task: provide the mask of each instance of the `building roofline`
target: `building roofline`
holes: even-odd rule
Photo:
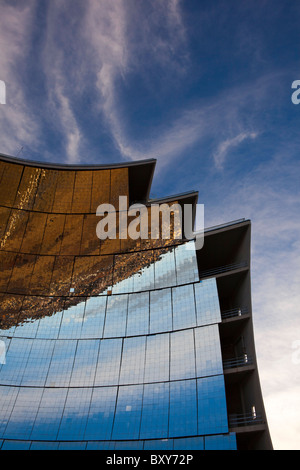
[[[198,199],[198,191],[187,191],[189,192],[185,192],[173,195],[156,198],[150,198],[147,202],[150,204],[169,202],[178,201],[182,201],[185,199],[191,200],[193,202],[191,203],[196,203]]]
[[[209,227],[205,227],[204,230],[206,232],[215,232],[220,230],[224,230],[232,228],[236,228],[234,226],[246,225],[250,225],[251,224],[251,220],[249,219],[248,219],[243,218],[239,219],[221,224]]]
[[[54,169],[63,170],[92,170],[111,169],[128,167],[132,167],[144,165],[152,165],[155,167],[157,160],[153,158],[151,159],[140,160],[127,162],[123,162],[107,164],[96,164],[92,165],[78,164],[64,164],[22,159],[18,157],[14,157],[6,154],[0,153],[0,160],[11,163],[40,168]]]
[[[108,164],[80,165],[54,163],[30,160],[14,157],[0,153],[0,161],[12,164],[28,167],[39,168],[48,170],[61,171],[97,171],[124,168],[128,168],[130,196],[130,201],[148,201],[151,187],[157,159],[149,159],[126,162],[112,163]]]

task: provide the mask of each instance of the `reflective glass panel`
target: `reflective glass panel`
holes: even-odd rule
[[[104,330],[104,337],[118,337],[125,336],[127,319],[128,293],[123,295],[117,295],[109,296],[107,300],[107,307],[105,323]]]
[[[117,392],[117,387],[98,387],[93,389],[92,397],[89,411],[87,424],[85,432],[85,439],[110,439],[114,417]]]
[[[237,448],[236,437],[235,433],[231,433],[229,434],[219,435],[205,436],[205,450],[236,450]]]
[[[195,359],[194,342],[193,329],[170,333],[171,347],[170,376],[170,380],[177,380],[187,378],[193,378],[196,376],[195,371]]]
[[[59,440],[83,440],[91,400],[92,388],[86,387],[84,388],[71,388],[69,389],[59,430],[58,437]]]
[[[81,338],[101,338],[103,335],[103,330],[105,317],[106,305],[106,296],[100,296],[98,297],[92,297],[87,300],[86,303],[83,320],[81,332]]]
[[[141,439],[167,437],[168,435],[169,386],[169,382],[163,383],[149,384],[144,385],[143,403],[140,436]]]
[[[135,337],[125,338],[124,340],[122,357],[120,377],[120,384],[130,384],[143,383],[144,373],[145,354],[146,340],[146,336],[141,336],[139,337]]]
[[[113,294],[126,293],[133,292],[133,277],[134,267],[137,255],[137,253],[132,253],[128,255],[116,255],[114,258],[115,262],[114,263],[114,284],[112,288]]]
[[[117,385],[119,381],[120,368],[121,356],[123,340],[118,338],[119,339],[107,339],[100,341],[100,348],[96,371],[95,378],[95,386],[106,385]]]
[[[94,383],[95,373],[100,342],[100,340],[79,340],[78,342],[71,378],[70,382],[70,386],[76,387],[85,386],[92,386]]]
[[[114,450],[142,450],[143,448],[143,441],[118,441],[120,442],[115,442]]]
[[[146,350],[145,370],[144,381],[145,383],[150,382],[166,381],[169,380],[169,369],[170,365],[169,360],[169,352],[170,348],[169,343],[169,334],[159,334],[157,335],[151,335],[147,337]]]
[[[171,289],[161,289],[163,290],[150,291],[150,333],[155,333],[172,330],[172,304]]]
[[[34,440],[56,440],[59,429],[59,427],[63,412],[68,390],[67,388],[44,388],[43,394],[39,408],[34,423],[33,429],[30,437]]]
[[[138,272],[133,275],[133,288],[134,292],[138,292],[147,290],[154,289],[154,280],[155,276],[154,271],[154,265],[155,264],[151,263],[144,267],[140,268]],[[143,257],[144,255],[141,251],[140,256],[141,261],[144,265]],[[149,255],[147,253],[146,257],[146,261]]]
[[[53,387],[60,387],[69,386],[74,360],[75,353],[77,346],[77,340],[57,340],[54,347],[51,361],[46,381],[46,386]]]
[[[2,386],[4,387],[0,387],[0,437],[2,437],[7,425],[17,397],[19,391],[17,387]]]
[[[158,260],[154,263],[155,277],[155,288],[159,288],[168,287],[176,285],[176,275],[175,258],[174,249],[170,249],[164,253],[161,253]]]
[[[33,318],[27,318],[27,319],[17,326],[16,327],[14,332],[14,336],[17,337],[35,338],[36,336],[39,325],[39,321],[37,321]],[[21,314],[22,316],[22,311]]]
[[[19,389],[19,391],[3,437],[11,439],[29,439],[33,427],[43,391],[43,388],[34,388],[24,387]]]
[[[51,340],[45,340],[35,339],[33,342],[29,357],[25,367],[24,368],[24,373],[22,377],[21,386],[44,386],[47,376],[49,368],[55,342]]]
[[[198,430],[199,434],[211,434],[224,433],[228,432],[227,414],[225,390],[224,379],[223,375],[222,375],[212,377],[197,379],[198,407]]]
[[[52,442],[41,442],[35,441],[31,443],[30,450],[57,450],[59,445],[59,443],[54,441]]]
[[[143,385],[132,385],[130,386],[125,386],[119,387],[116,411],[112,437],[114,439],[138,439],[141,418],[141,414],[143,391]]]
[[[78,302],[76,298],[75,303],[76,301],[77,305],[72,305],[68,307],[66,306],[63,312],[62,320],[60,326],[59,337],[64,339],[69,338],[79,338],[82,326],[84,312],[85,302],[83,301]]]
[[[31,441],[13,441],[7,440],[3,442],[1,449],[2,450],[28,450],[30,447]]]
[[[128,312],[128,318],[127,323],[126,336],[140,335],[147,334],[149,330],[149,292],[140,292],[142,293],[131,294],[129,295]]]
[[[85,450],[86,448],[86,443],[84,442],[59,442],[58,450]]]
[[[222,374],[223,372],[222,358],[220,344],[218,325],[211,325],[209,326],[201,327],[195,329],[195,340],[196,362],[197,377],[201,377],[205,376]]]
[[[114,450],[115,448],[115,441],[94,441],[96,442],[91,441],[87,443],[87,445],[86,449],[89,450]]]
[[[196,306],[197,318],[197,324],[198,326],[220,322],[221,320],[220,308],[217,288],[216,281],[213,277],[209,279],[206,279],[194,285],[195,293]]]
[[[153,440],[146,440],[144,443],[144,450],[173,450],[173,439],[157,439]]]
[[[173,305],[173,326],[174,330],[196,326],[195,305],[194,298],[193,285],[191,284],[177,287],[172,289]]]
[[[181,381],[170,382],[170,405],[169,428],[169,436],[172,437],[188,435],[197,435],[197,410],[196,387],[196,380],[185,380]]]
[[[20,338],[12,338],[9,345],[6,355],[6,363],[3,368],[2,366],[0,380],[1,378],[1,384],[20,385],[24,371],[26,365],[29,357],[33,342],[34,341],[30,339]]]
[[[180,245],[175,248],[176,274],[177,281],[177,285],[186,284],[199,281],[198,268],[196,255],[194,242],[193,240],[181,245]]]
[[[174,450],[204,450],[204,437],[200,436],[198,437],[192,437],[178,438],[174,439]]]
[[[49,317],[47,316],[43,318],[41,318],[38,323],[37,321],[38,326],[36,336],[38,338],[51,338],[55,339],[59,337],[58,336],[62,319],[62,312],[58,312]]]

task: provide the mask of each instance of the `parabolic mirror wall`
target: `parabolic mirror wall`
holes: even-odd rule
[[[96,235],[96,207],[105,202],[117,205],[118,195],[126,195],[129,203],[137,201],[147,202],[154,166],[153,160],[124,166],[71,168],[32,164],[3,157],[0,168],[1,268],[0,291],[1,308],[0,339],[5,348],[0,365],[0,444],[3,449],[236,449],[236,434],[229,431],[227,406],[219,327],[222,320],[216,278],[200,279],[194,241],[183,242],[174,229],[169,240],[99,240]],[[195,199],[192,193],[166,202]]]

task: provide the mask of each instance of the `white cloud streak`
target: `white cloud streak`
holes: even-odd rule
[[[176,158],[196,144],[200,150],[206,137],[214,139],[217,148],[213,156],[216,168],[222,169],[230,150],[245,140],[256,138],[250,118],[245,119],[246,102],[256,103],[267,92],[274,75],[262,78],[254,84],[239,86],[220,95],[199,101],[188,107],[175,109],[174,117],[166,123],[152,123],[141,137],[130,138],[130,122],[126,114],[126,108],[122,109],[122,97],[120,91],[120,83],[124,84],[131,79],[131,74],[137,72],[144,81],[152,63],[171,78],[175,76],[182,78],[189,69],[188,61],[187,32],[184,24],[179,0],[157,0],[147,16],[139,3],[120,0],[86,0],[81,11],[70,20],[68,13],[72,6],[68,0],[62,4],[55,0],[48,3],[45,32],[42,40],[43,48],[40,68],[45,78],[44,115],[65,145],[65,162],[79,164],[88,153],[89,143],[81,126],[76,103],[87,83],[97,91],[97,98],[93,104],[93,110],[98,114],[100,126],[102,116],[121,158],[125,160],[140,160],[146,158],[158,158],[157,172],[175,162]],[[2,147],[15,154],[16,142],[44,150],[39,119],[30,113],[30,104],[24,95],[20,81],[15,81],[10,70],[8,82],[14,83],[14,102],[7,106],[3,118],[4,139]],[[30,33],[36,5],[33,0],[27,8],[6,7],[2,16],[3,29],[7,44],[2,62],[12,64],[11,70],[19,62],[23,67],[26,60],[26,50],[32,39]],[[202,155],[206,159],[210,156]]]
[[[231,149],[233,149],[236,147],[246,139],[254,139],[256,138],[258,134],[254,132],[242,132],[232,138],[229,138],[225,140],[220,143],[217,150],[214,154],[213,156],[216,168],[218,169],[222,169],[226,158]]]
[[[18,7],[5,3],[1,5],[0,24],[0,79],[4,81],[6,86],[6,104],[1,106],[0,113],[1,145],[1,151],[15,155],[20,148],[24,145],[36,146],[38,141],[39,128],[31,111],[26,104],[25,92],[22,80],[22,67],[17,65],[22,63],[22,55],[27,53],[28,48],[31,38],[31,34],[36,2],[32,0]]]
[[[300,415],[297,397],[299,393],[300,365],[292,360],[295,353],[293,346],[300,338],[299,320],[300,310],[299,282],[300,278],[300,223],[298,215],[300,210],[300,195],[297,181],[299,172],[298,163],[293,160],[288,143],[283,150],[278,149],[278,153],[271,162],[263,163],[255,170],[243,176],[232,191],[225,195],[220,204],[206,210],[206,214],[210,219],[208,226],[244,217],[252,220],[251,264],[253,321],[259,372],[265,406],[274,448],[299,450],[300,434],[299,420]]]
[[[104,114],[117,148],[124,159],[138,160],[155,156],[161,154],[166,156],[177,147],[176,143],[170,146],[170,140],[159,132],[156,137],[159,143],[154,145],[148,142],[134,142],[129,139],[126,131],[127,127],[127,120],[121,112],[117,87],[117,82],[121,79],[125,81],[130,73],[138,68],[140,74],[146,65],[151,60],[165,68],[169,67],[172,71],[176,65],[174,55],[185,40],[185,31],[180,13],[179,0],[158,1],[155,5],[155,10],[150,18],[141,14],[137,17],[137,13],[121,0],[117,0],[113,2],[89,0],[86,4],[86,14],[84,20],[84,31],[88,32],[87,39],[94,52],[94,71],[97,77],[96,83],[100,97],[99,107]],[[164,41],[155,32],[158,25],[167,31],[169,41]],[[134,42],[138,34],[141,42]],[[181,136],[183,131],[183,124],[180,130]],[[158,153],[156,146],[161,149]]]

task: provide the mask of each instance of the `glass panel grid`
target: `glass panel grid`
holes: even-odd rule
[[[120,384],[130,384],[143,383],[144,373],[145,354],[146,340],[145,336],[138,337],[126,338],[124,340],[122,356],[120,376]]]
[[[54,439],[67,441],[56,445],[61,449],[87,447],[123,449],[145,448],[170,449],[202,449],[216,446],[233,447],[233,437],[228,438],[227,415],[218,326],[220,311],[216,281],[209,279],[199,282],[196,254],[193,242],[161,250],[152,250],[106,257],[88,256],[89,242],[84,247],[85,257],[78,257],[83,247],[81,234],[84,217],[77,215],[54,214],[60,223],[55,233],[49,217],[41,217],[44,236],[35,241],[47,255],[50,248],[55,262],[49,270],[52,277],[51,294],[63,294],[65,303],[64,309],[58,308],[50,314],[47,308],[49,298],[38,301],[48,313],[36,319],[30,316],[34,303],[21,313],[23,323],[8,330],[13,338],[7,341],[8,368],[4,364],[0,369],[1,384],[8,384],[0,389],[3,404],[0,423],[1,437],[13,440],[4,442],[5,446],[18,446],[18,439],[29,439],[23,444],[39,449],[39,444],[33,440],[45,440],[45,448],[52,446]],[[89,196],[82,201],[68,195],[59,202],[60,191],[57,187],[53,206],[60,212],[67,211],[80,212],[81,204],[89,206]],[[39,288],[37,271],[35,278],[28,275],[27,284],[33,289]],[[22,243],[27,243],[32,231],[29,225]],[[87,194],[95,190],[94,181],[88,181]],[[209,437],[185,437],[207,433],[214,435]],[[72,230],[76,231],[76,243],[69,237]],[[17,275],[13,285],[19,286],[20,280]],[[59,240],[56,248],[52,243],[55,238]],[[95,297],[72,297],[91,294]],[[64,184],[70,178],[65,173]],[[85,440],[100,441],[86,444]],[[76,173],[75,185],[80,183]],[[93,278],[92,290],[88,283]],[[49,290],[45,281],[42,287]]]
[[[215,278],[211,278],[202,281],[198,283],[194,284],[197,318],[197,325],[199,326],[208,324],[217,323],[221,322],[221,317],[219,301],[217,287]]]

